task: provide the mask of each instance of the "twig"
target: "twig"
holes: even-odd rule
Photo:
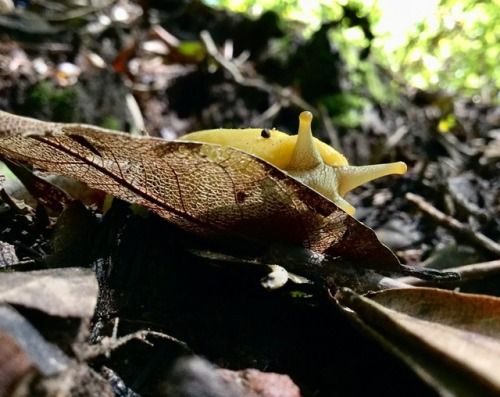
[[[234,81],[243,86],[258,88],[270,94],[274,94],[284,103],[288,102],[291,103],[299,108],[310,111],[314,116],[318,118],[321,116],[319,111],[291,90],[274,84],[270,84],[260,77],[260,76],[252,78],[246,77],[242,74],[239,67],[235,63],[228,59],[218,50],[216,45],[208,31],[201,31],[200,37],[208,54],[223,68],[230,74]]]
[[[190,349],[186,343],[172,336],[159,332],[147,330],[141,330],[121,337],[117,337],[118,329],[118,318],[115,320],[111,337],[105,337],[97,344],[88,346],[84,345],[78,353],[82,359],[94,359],[99,356],[103,356],[110,357],[111,352],[133,340],[138,340],[146,344],[153,346],[153,344],[147,338],[151,336],[173,342],[186,351],[190,352]]]
[[[500,245],[495,242],[481,233],[471,230],[468,226],[445,214],[430,204],[422,197],[412,193],[407,193],[405,198],[409,201],[417,205],[420,210],[431,217],[442,226],[448,229],[458,236],[465,238],[471,243],[480,248],[488,251],[500,257]]]
[[[331,142],[331,144],[334,148],[342,153],[344,151],[341,144],[338,132],[335,128],[333,124],[332,120],[328,113],[327,107],[323,104],[319,104],[319,112],[321,116],[322,123],[324,127]]]
[[[385,144],[384,149],[384,153],[388,153],[410,132],[410,128],[406,126],[401,126],[388,138]]]
[[[448,271],[452,271],[458,273],[461,278],[458,283],[461,283],[485,278],[489,276],[495,275],[500,273],[500,260],[493,260],[495,261],[484,262],[451,268],[445,269]],[[427,280],[423,280],[412,277],[404,277],[396,279],[397,281],[414,286],[431,284],[434,282]]]
[[[103,10],[108,9],[116,0],[109,0],[99,6],[81,6],[77,8],[72,9],[63,11],[56,15],[49,15],[47,18],[48,21],[53,22],[59,22],[66,21],[78,18],[82,18],[92,13]]]
[[[282,108],[282,104],[278,101],[276,102],[275,102],[265,111],[258,117],[257,117],[252,120],[251,125],[263,125],[269,120],[274,119],[279,112]]]

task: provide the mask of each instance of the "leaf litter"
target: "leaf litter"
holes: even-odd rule
[[[495,144],[498,142],[494,134],[482,134],[481,131],[470,130],[467,123],[463,124],[465,133],[480,139],[475,140],[471,148],[465,148],[461,142],[453,141],[449,133],[448,136],[435,136],[431,134],[429,136],[422,136],[421,131],[427,131],[428,127],[419,121],[420,110],[430,114],[433,109],[431,105],[418,109],[412,106],[405,120],[406,131],[401,130],[403,132],[396,137],[404,144],[400,146],[400,151],[406,151],[406,155],[415,162],[415,170],[419,169],[422,182],[406,179],[401,182],[408,185],[405,187],[406,191],[422,192],[424,197],[438,205],[442,202],[446,202],[453,217],[460,219],[465,228],[470,227],[471,230],[480,230],[485,235],[492,237],[492,241],[498,231],[498,224],[495,226],[495,213],[491,211],[495,208],[495,192],[498,191],[493,178],[487,181],[488,175],[490,175],[494,170],[495,159]],[[369,327],[376,328],[384,325],[384,322],[370,322],[365,316],[367,311],[370,316],[367,317],[376,317],[386,307],[411,318],[405,322],[406,328],[404,329],[397,325],[397,316],[393,316],[396,319],[386,324],[394,325],[394,330],[391,327],[383,327],[383,330],[377,334],[382,336],[381,340],[384,340],[389,349],[399,355],[425,379],[427,379],[441,395],[471,395],[481,390],[485,375],[487,377],[488,374],[487,370],[484,371],[466,367],[465,372],[476,371],[476,374],[473,377],[465,376],[462,380],[461,375],[464,373],[464,370],[455,365],[451,366],[448,365],[449,357],[453,356],[451,350],[444,354],[446,358],[442,360],[439,358],[441,353],[434,354],[439,349],[439,346],[435,348],[432,342],[436,342],[433,340],[429,344],[421,334],[425,334],[428,330],[442,326],[443,338],[445,341],[447,338],[455,344],[454,346],[460,346],[462,342],[455,337],[462,335],[457,331],[466,332],[468,336],[472,333],[481,334],[488,326],[484,324],[495,316],[488,311],[479,310],[479,316],[471,318],[479,324],[477,328],[463,330],[464,319],[459,318],[449,323],[441,324],[442,319],[448,318],[443,310],[449,310],[456,313],[460,311],[459,304],[467,304],[469,298],[456,298],[457,294],[446,295],[446,298],[443,297],[437,299],[436,296],[440,294],[438,289],[427,290],[420,292],[417,289],[380,292],[379,294],[365,296],[358,295],[370,308],[365,310],[360,303],[357,314],[362,320],[369,323]],[[245,277],[251,273],[244,271],[244,275],[239,274],[240,268],[232,273],[230,278],[224,278],[226,283],[216,284],[220,274],[216,271],[215,273],[219,276],[205,279],[215,284],[209,288],[198,280],[192,280],[199,277],[207,277],[203,267],[190,267],[192,263],[184,258],[175,254],[174,261],[192,270],[187,271],[189,274],[188,280],[196,285],[195,292],[191,292],[191,296],[189,294],[182,295],[182,291],[176,290],[177,295],[159,302],[154,301],[161,297],[154,289],[145,287],[145,294],[136,283],[135,289],[125,282],[125,288],[117,288],[117,285],[112,285],[112,289],[116,289],[121,292],[108,301],[101,296],[101,303],[97,310],[97,319],[94,330],[99,322],[106,323],[110,316],[113,315],[113,310],[125,308],[124,301],[128,299],[133,300],[139,295],[142,299],[142,302],[148,302],[141,306],[141,309],[131,313],[145,323],[140,322],[140,329],[150,325],[163,329],[172,321],[172,316],[163,318],[160,320],[151,315],[152,308],[167,311],[170,310],[172,300],[179,298],[189,305],[189,298],[196,301],[192,306],[187,306],[193,313],[197,313],[197,319],[194,314],[189,324],[183,332],[179,332],[177,335],[190,335],[189,331],[199,325],[199,329],[203,330],[203,333],[210,333],[214,329],[227,336],[224,338],[224,344],[228,344],[229,334],[224,334],[224,329],[220,330],[217,328],[217,322],[228,322],[227,319],[232,318],[231,323],[243,321],[241,318],[246,316],[239,313],[245,313],[244,308],[249,308],[243,304],[243,306],[237,306],[236,302],[243,303],[238,299],[238,294],[248,290],[241,286],[246,286],[245,282],[241,284],[236,283],[236,287],[230,287],[238,277]],[[473,150],[472,156],[479,158],[478,167],[481,168],[469,180],[482,188],[479,200],[485,199],[485,208],[478,212],[474,206],[477,198],[465,196],[465,202],[463,198],[458,196],[457,192],[452,188],[447,193],[442,194],[439,183],[433,183],[440,180],[440,173],[447,175],[454,174],[459,184],[461,175],[460,161]],[[139,244],[139,249],[147,248],[141,251],[141,254],[135,257],[135,263],[141,270],[147,260],[140,260],[140,256],[154,257],[156,254],[152,245],[147,244],[137,235],[132,232],[127,232],[125,229],[115,225],[116,233],[100,234],[100,236],[112,237],[109,241],[114,241],[118,245],[122,244],[119,249],[113,251],[110,256],[112,257],[104,260],[103,262],[111,266],[107,270],[116,271],[117,263],[125,262],[124,258],[129,257],[134,258],[132,254],[135,251],[129,246]],[[401,204],[401,197],[387,189],[378,189],[378,194],[372,194],[376,190],[367,190],[368,194],[359,194],[361,207],[365,206],[371,210],[369,212],[359,211],[360,218],[369,222],[374,219],[383,220],[389,213],[391,217],[397,216],[395,208],[401,209],[401,205],[405,211],[409,211],[408,206]],[[150,123],[149,126],[156,126],[147,130],[156,131],[161,126],[161,131],[166,133],[165,118],[174,125],[185,127],[188,123],[191,123],[187,130],[194,130],[193,123],[197,126],[201,124],[199,120],[191,119],[189,121],[175,116],[176,112],[165,112],[164,103],[168,103],[168,101],[151,100],[151,96],[143,95],[143,98],[148,97],[150,100],[143,103],[151,106],[142,106]],[[134,70],[130,68],[127,59],[122,60],[123,70],[126,70],[135,85],[134,90],[144,90],[145,85],[143,84],[150,76],[148,73],[162,73],[162,78],[158,80],[167,85],[172,72],[189,77],[189,74],[197,70],[194,62],[183,70],[177,70],[167,67],[154,69],[154,65],[159,65],[160,63],[149,62],[146,57],[140,60],[145,61],[145,65],[152,68],[148,70],[148,73],[142,75],[134,74]],[[343,367],[348,366],[349,361],[355,355],[356,346],[351,346],[348,353],[342,356],[342,346],[339,346],[338,342],[328,360],[316,360],[324,363],[319,372],[338,373]],[[307,322],[307,312],[301,312],[302,317],[297,316],[297,322],[286,323],[287,316],[280,317],[280,311],[275,311],[275,316],[281,319],[284,324],[288,324],[288,327],[277,333],[272,332],[274,322],[269,318],[264,322],[268,331],[263,339],[268,339],[274,334],[273,343],[268,347],[269,351],[276,352],[272,348],[281,342],[287,334],[293,333],[293,329],[299,327],[301,320]],[[258,300],[259,303],[265,303],[261,305],[261,310],[245,314],[249,317],[249,323],[237,332],[239,339],[232,340],[236,343],[229,343],[230,346],[238,346],[240,348],[245,344],[241,343],[247,337],[254,337],[258,330],[250,326],[251,318],[265,318],[267,312],[267,306],[275,304],[280,295],[273,295],[273,300]],[[251,84],[255,84],[257,78],[252,81],[245,77],[247,75],[247,70],[235,68],[236,63],[230,63],[236,60],[228,57],[229,51],[224,54],[226,58],[220,54],[214,43],[210,46],[206,46],[216,61],[220,63],[220,67],[236,72],[234,75],[239,84],[250,86]],[[221,90],[221,85],[217,88],[220,96],[220,92],[223,92],[229,99],[230,106],[220,106],[214,109],[219,109],[215,111],[212,108],[210,112],[198,112],[205,118],[201,125],[211,125],[212,126],[226,125],[223,118],[234,110],[228,111],[222,109],[233,108],[232,103],[235,97],[230,95],[234,93],[227,89],[227,81],[224,90]],[[438,228],[436,232],[435,224],[432,221],[428,223],[430,227],[426,227],[426,222],[418,218],[418,214],[411,213],[409,218],[416,218],[420,236],[424,235],[425,238],[434,238],[431,246],[440,245],[434,243],[437,241],[449,243],[450,236]],[[372,362],[370,366],[370,346],[363,343],[362,339],[357,341],[356,344],[361,345],[364,350],[359,355],[364,360],[355,364],[355,374],[363,373],[367,384],[369,384],[370,373],[375,366],[379,366],[379,362]],[[202,303],[201,301],[208,301],[211,295],[215,295],[225,288],[230,290],[224,297],[225,299],[212,307],[211,321],[203,323],[203,313],[196,308]],[[406,241],[406,246],[404,240],[397,253],[399,257],[414,260],[411,258],[416,257],[417,264],[428,251],[425,245],[418,246],[417,250],[412,250],[413,246]],[[430,303],[424,311],[428,316],[417,316],[421,309],[416,308],[410,304],[402,307],[392,304],[394,302],[406,302],[408,299],[429,297]],[[422,147],[434,149],[438,148],[448,150],[454,163],[450,166],[450,163],[442,160],[442,158],[431,158],[436,151],[429,151],[429,153],[420,153],[416,160],[414,150]],[[342,383],[337,378],[335,392],[343,391],[345,395],[356,395],[365,394],[367,391],[360,389],[359,381],[345,386],[345,389],[342,389]],[[20,247],[25,249],[33,243],[26,237],[25,226],[12,229],[15,232],[22,232],[22,238],[17,238],[15,244],[6,246],[11,252],[11,247],[16,247],[16,250],[19,252]],[[167,55],[167,59],[173,60],[173,55],[177,57],[182,51],[180,51],[180,43],[165,39],[165,32],[158,28],[156,29],[156,34],[171,44],[169,46],[174,49],[171,56]],[[417,345],[419,348],[410,350],[410,354],[401,354],[406,351],[407,344],[406,334],[417,334],[422,340]],[[83,81],[85,79],[85,70],[83,70],[83,74],[76,76],[60,76],[60,80],[64,84],[74,85],[77,84],[79,79]],[[346,334],[352,334],[352,330],[347,331],[345,335],[337,335],[338,329],[342,328],[342,324],[336,323],[335,328],[328,328],[330,330],[329,339],[347,340]],[[149,267],[148,270],[157,281],[162,282],[172,288],[173,287],[162,272]],[[382,106],[377,114],[387,119],[383,120],[384,123],[391,123],[393,120],[397,120],[397,117],[392,117],[391,110]],[[217,312],[224,311],[222,301],[235,303],[235,308],[220,319],[216,314]],[[327,328],[327,324],[322,322],[317,323],[317,328],[312,328],[312,332],[306,334],[314,335],[318,340],[322,328]],[[176,252],[171,244],[168,242],[168,237],[159,238],[158,235],[156,240],[150,236],[159,245],[165,244],[171,252]],[[210,343],[199,350],[211,352],[211,357],[218,357],[218,353],[223,350],[222,347],[210,349]],[[126,211],[122,219],[127,219],[134,226],[142,223],[136,219],[131,221],[137,215]],[[143,280],[144,275],[137,268],[129,268],[125,270],[132,270],[132,280]],[[355,147],[362,156],[363,146],[359,144],[363,140],[358,140],[358,144],[350,145],[348,139],[342,142],[345,148]],[[393,367],[392,370],[388,370],[391,376],[400,379],[404,378],[405,374],[398,372],[400,369],[398,366]],[[292,349],[299,349],[298,346],[305,344],[306,341],[303,336],[295,340],[296,343],[287,343],[287,347],[294,346]],[[419,365],[415,365],[420,353],[430,350],[433,357],[429,360],[427,355],[425,360],[420,360]],[[327,370],[328,363],[335,362],[335,356],[344,357],[342,362],[336,362],[337,365],[332,372]],[[489,358],[485,352],[477,352],[477,362],[488,362]],[[385,381],[381,376],[372,381],[371,392]],[[299,356],[301,360],[306,361],[308,356],[318,353],[313,348],[312,351],[303,351],[303,354]],[[261,368],[272,368],[272,358],[270,363],[269,359],[254,362],[260,363]],[[354,272],[347,276],[347,278],[363,278],[365,276],[364,272]],[[283,307],[286,311],[290,311],[297,301],[287,301]],[[14,234],[10,231],[7,233],[4,230],[2,236],[6,236],[6,244],[12,243],[11,237]],[[157,267],[162,266],[165,267],[165,262],[173,262],[171,257],[163,258],[164,260],[156,262]],[[23,225],[29,226],[27,229],[31,234],[32,223],[27,222],[30,219],[23,217]],[[103,287],[101,293],[105,295],[111,290],[108,287],[111,287],[105,283],[100,286]],[[481,297],[477,298],[474,296],[469,299],[482,305],[484,302]],[[280,110],[281,105],[271,107],[269,114]],[[342,321],[333,315],[329,310],[323,315],[335,318],[337,322]],[[491,392],[494,382],[486,381],[490,384],[486,388],[485,392]],[[109,311],[103,310],[102,302],[110,303]],[[392,294],[392,303],[388,304],[381,296],[389,297]],[[323,342],[325,345],[317,346],[316,350],[327,350],[326,346],[327,342]],[[144,232],[145,235],[157,230],[132,229]],[[162,351],[162,344],[157,342],[155,352]],[[134,57],[134,46],[131,46],[128,56]],[[127,368],[116,366],[121,369],[119,372],[127,375]],[[172,230],[159,228],[158,230],[168,231],[162,236],[170,235],[168,233],[172,233]],[[332,288],[338,289],[343,283],[333,283]],[[387,390],[391,387],[395,387],[388,382],[382,389]],[[237,117],[241,116],[241,109],[234,108]],[[294,379],[301,379],[301,373],[294,373]],[[494,270],[489,269],[485,275],[482,276],[487,278]],[[106,223],[112,218],[106,214],[103,222]],[[204,92],[203,89],[205,87],[196,86],[197,92]],[[481,260],[494,259],[490,255],[478,260],[479,263]],[[102,387],[101,394],[105,394],[105,384],[99,383]],[[425,325],[420,328],[417,326],[420,321],[425,321]],[[304,387],[305,396],[313,392]],[[123,93],[119,88],[115,90],[108,90],[110,92]],[[34,212],[30,216],[37,220],[39,217]],[[481,253],[481,244],[477,244],[477,252]],[[207,43],[207,38],[211,40],[210,36],[204,35],[203,40]],[[99,114],[101,109],[94,109],[93,114]],[[316,382],[312,382],[315,385],[321,384],[320,380],[316,378]],[[278,93],[271,90],[270,95],[276,95],[280,97]],[[183,318],[185,312],[173,317]],[[28,312],[26,318],[36,318]],[[92,263],[96,269],[99,259]],[[399,143],[391,139],[391,146]],[[148,350],[145,354],[150,356],[153,350]],[[217,120],[212,119],[207,123],[207,115]],[[260,119],[262,111],[257,111],[256,113]],[[420,143],[411,141],[414,139],[421,139]],[[400,391],[399,394],[408,393],[409,390]],[[124,314],[132,314],[126,311],[117,311]],[[9,263],[11,267],[15,261],[10,259]],[[478,220],[484,219],[484,221],[478,226]],[[134,235],[133,238],[128,238],[127,233]],[[465,313],[473,313],[469,307]],[[235,317],[230,316],[235,311],[238,315]],[[114,351],[113,354],[119,357],[119,352]],[[489,307],[495,307],[496,304],[486,305]],[[123,378],[130,379],[137,379],[129,376]],[[298,99],[293,97],[290,99],[293,102]],[[279,354],[269,354],[270,358]],[[463,386],[458,387],[456,383],[462,383]],[[419,395],[417,389],[411,390]],[[374,307],[382,302],[383,306]],[[57,131],[55,127],[50,129],[51,131]],[[496,337],[494,333],[487,337]],[[416,115],[413,119],[411,113],[412,112]],[[194,58],[189,58],[189,62],[192,62]],[[388,128],[389,130],[396,130],[397,128]],[[469,287],[468,284],[463,286],[466,289]],[[197,295],[199,291],[203,291],[201,295]],[[178,131],[183,128],[173,128]],[[447,284],[451,287],[457,284]],[[91,383],[98,378],[92,378]],[[456,237],[460,243],[460,236]],[[126,298],[125,300],[120,294],[123,294]],[[377,300],[377,296],[381,299],[381,302]],[[151,309],[143,311],[145,307]],[[365,325],[361,327],[364,329],[368,326]],[[303,369],[302,374],[308,371]],[[377,351],[376,354],[380,355],[381,352]],[[184,79],[184,81],[189,81],[189,78]],[[246,366],[251,366],[247,361]],[[172,89],[169,93],[175,93]],[[498,293],[498,289],[492,289]],[[286,354],[280,351],[280,355]],[[460,362],[460,358],[454,362]],[[367,131],[363,131],[369,133],[369,126]],[[184,285],[186,289],[189,284]],[[359,293],[362,289],[355,291]],[[345,307],[341,309],[344,313]],[[108,84],[101,84],[107,87]],[[421,144],[422,140],[426,145]],[[308,384],[306,381],[301,384]],[[202,51],[197,54],[202,55]],[[243,113],[248,113],[246,109]],[[413,149],[408,151],[408,147]],[[350,157],[354,157],[352,152]],[[395,207],[395,203],[400,203]],[[109,282],[108,278],[103,278]],[[442,305],[445,309],[440,309]],[[123,325],[127,329],[126,323]],[[140,68],[136,70],[145,70]],[[24,245],[19,243],[28,243]],[[328,338],[322,339],[328,341]],[[164,114],[170,115],[165,117]],[[66,266],[71,265],[69,262]]]

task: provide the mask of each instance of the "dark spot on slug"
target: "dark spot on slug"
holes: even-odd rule
[[[265,138],[269,138],[271,137],[271,133],[269,129],[263,129],[261,132],[261,137]]]
[[[247,196],[247,193],[243,191],[238,191],[236,194],[236,202],[239,204],[243,203],[245,200]]]

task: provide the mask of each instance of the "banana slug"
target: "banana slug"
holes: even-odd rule
[[[330,146],[313,137],[311,129],[312,113],[305,111],[299,115],[299,129],[297,135],[291,136],[278,130],[258,129],[254,128],[242,129],[215,129],[193,132],[179,138],[181,140],[193,141],[227,146],[244,151],[268,162],[325,196],[350,215],[354,215],[356,209],[343,198],[347,192],[365,183],[383,176],[394,174],[404,174],[407,170],[406,163],[400,162],[363,166],[351,166],[343,155]]]

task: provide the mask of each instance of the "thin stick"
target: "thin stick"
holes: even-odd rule
[[[275,95],[284,103],[289,102],[302,109],[311,111],[315,117],[319,118],[320,116],[319,111],[299,96],[295,94],[291,89],[285,88],[278,85],[268,83],[260,76],[255,73],[255,77],[245,77],[241,72],[240,67],[230,60],[225,58],[223,54],[220,53],[213,39],[208,31],[202,31],[200,34],[200,38],[206,49],[208,54],[223,68],[229,73],[234,81],[239,84],[244,86],[257,88],[271,94]]]
[[[495,260],[493,261],[484,262],[451,268],[447,268],[446,270],[458,273],[461,278],[458,282],[461,283],[481,279],[498,274],[500,273],[500,260]],[[419,285],[426,285],[434,283],[428,280],[423,280],[412,277],[402,277],[397,279],[397,281],[414,286]]]
[[[484,249],[500,257],[500,245],[484,235],[482,233],[471,230],[468,226],[445,214],[430,204],[421,196],[411,193],[407,193],[405,198],[409,201],[417,205],[420,210],[434,219],[438,223],[451,231],[456,235],[467,239],[472,244],[482,249]]]
[[[159,332],[147,330],[141,330],[121,337],[117,337],[119,321],[117,317],[115,320],[111,337],[104,336],[98,344],[92,345],[85,345],[80,348],[81,350],[77,353],[81,359],[94,359],[100,356],[110,357],[111,352],[126,344],[132,340],[138,340],[146,344],[153,346],[154,344],[147,339],[150,336],[170,341],[178,345],[187,352],[191,352],[191,350],[186,343],[172,336]]]

